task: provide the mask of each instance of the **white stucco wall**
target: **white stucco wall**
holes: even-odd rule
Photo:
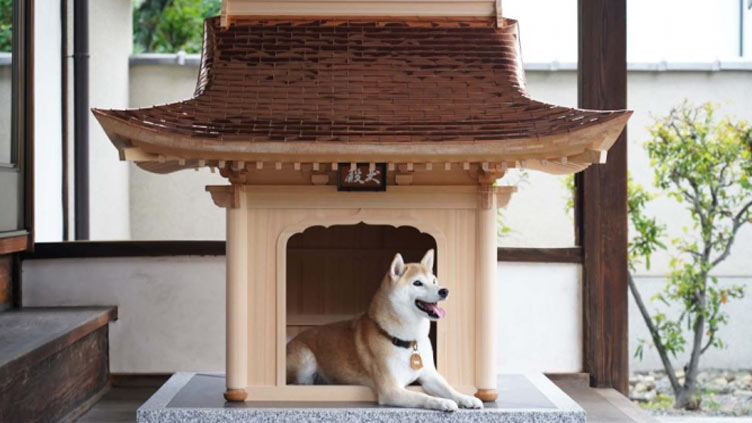
[[[633,62],[663,61],[684,62],[726,60],[738,57],[739,45],[739,0],[629,0],[627,4],[627,35],[628,61]],[[577,0],[503,0],[504,16],[520,20],[522,49],[526,62],[577,62]],[[745,58],[752,58],[752,27],[752,11],[744,9],[746,39]]]
[[[629,168],[632,176],[646,187],[652,186],[654,176],[649,167],[649,160],[642,145],[650,138],[646,127],[653,122],[652,116],[662,116],[667,114],[671,107],[679,103],[685,98],[697,104],[706,101],[711,101],[719,105],[718,118],[729,115],[752,123],[752,72],[660,72],[630,73],[628,80],[629,88],[629,107],[635,111],[629,125]],[[735,246],[729,259],[718,267],[714,273],[719,276],[752,276],[752,225],[748,225],[738,234]],[[663,197],[650,204],[648,211],[668,226],[669,239],[684,236],[682,229],[685,225],[691,228],[691,221],[688,213],[674,201]],[[642,270],[639,274],[664,275],[669,269],[669,254],[664,252],[656,255],[651,271]]]
[[[34,11],[35,15],[34,78],[34,108],[35,173],[34,177],[35,239],[39,242],[62,240],[62,152],[61,55],[60,51],[61,37],[61,23],[59,1],[51,0],[36,0]]]
[[[729,115],[752,122],[752,72],[739,71],[705,72],[651,72],[633,71],[628,73],[628,107],[635,111],[628,126],[629,152],[629,170],[633,178],[647,188],[652,187],[654,175],[642,144],[650,138],[647,128],[653,121],[653,117],[667,114],[671,107],[678,104],[685,98],[697,104],[707,101],[716,102],[719,107],[718,117]],[[563,212],[563,199],[568,195],[562,184],[551,182],[557,178],[531,171],[529,182],[522,186],[519,193],[514,195],[505,214],[505,222],[517,231],[506,243],[511,245],[534,246],[558,246],[572,239],[571,218]],[[576,106],[576,73],[571,71],[545,72],[527,71],[528,89],[533,97],[558,104]],[[752,225],[748,225],[740,232],[730,258],[718,268],[716,274],[720,276],[752,276]],[[683,233],[683,226],[690,226],[690,216],[674,201],[663,197],[649,205],[648,211],[668,226],[668,239],[687,236]],[[669,270],[670,252],[660,252],[654,256],[651,270],[642,269],[639,273],[657,276],[665,275]],[[538,206],[545,199],[545,207]]]
[[[196,171],[187,170],[165,175],[156,175],[142,170],[135,165],[131,165],[129,182],[131,239],[224,239],[225,229],[225,210],[214,205],[204,187],[208,185],[226,185],[227,181],[217,173],[213,174],[206,168]],[[130,71],[130,107],[144,107],[182,100],[191,97],[196,83],[198,68],[193,66],[170,66],[134,65]]]
[[[90,107],[120,109],[128,107],[129,66],[128,59],[132,50],[132,21],[130,0],[100,0],[89,3],[90,59]],[[94,117],[90,116],[89,126],[90,130],[90,159],[90,237],[97,240],[130,238],[129,200],[129,169],[127,163],[119,161],[117,152]]]
[[[116,373],[155,373],[179,371],[224,371],[224,257],[172,257],[168,258],[139,258],[28,260],[24,262],[24,306],[118,305],[120,319],[110,326],[110,369]],[[558,372],[576,372],[581,370],[580,266],[563,264],[551,265],[504,263],[499,265],[500,294],[499,369],[503,372],[537,371]],[[449,301],[447,318],[451,318],[451,300]]]
[[[118,305],[119,320],[110,325],[110,371],[116,373],[158,373],[180,371],[224,371],[224,257],[181,257],[177,258],[135,258],[36,260],[24,261],[24,306]]]
[[[498,338],[499,352],[499,371],[506,373],[533,371],[563,373],[582,371],[582,311],[581,266],[573,264],[531,263],[499,263],[498,274],[499,284],[500,333]]]

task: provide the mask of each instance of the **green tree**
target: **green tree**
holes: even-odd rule
[[[720,327],[729,321],[723,307],[729,299],[742,297],[745,293],[741,287],[722,288],[711,272],[729,256],[737,234],[741,227],[752,220],[752,130],[746,122],[736,122],[726,119],[716,122],[712,104],[695,107],[685,102],[649,127],[651,138],[645,145],[655,174],[655,186],[689,210],[693,223],[682,238],[671,240],[675,252],[671,261],[671,269],[662,292],[652,298],[667,306],[673,303],[681,306],[680,317],[673,319],[660,310],[651,316],[633,279],[634,273],[639,266],[650,268],[651,255],[659,249],[664,249],[665,226],[645,212],[647,204],[655,197],[628,178],[628,212],[631,229],[628,244],[630,290],[644,320],[675,394],[674,407],[691,409],[699,407],[697,379],[700,357],[710,348],[724,345],[718,334]],[[678,378],[671,360],[688,347],[687,332],[691,333],[689,346],[690,358],[684,366],[685,380]],[[570,193],[566,208],[572,209],[574,183],[571,177],[565,181]],[[647,341],[641,339],[634,356],[642,358]]]
[[[218,15],[221,8],[221,0],[133,0],[134,51],[138,53],[145,52],[154,52],[169,53],[183,51],[190,53],[196,53],[200,51],[202,43],[203,23],[205,18]]]
[[[656,120],[649,129],[651,138],[645,145],[654,170],[655,186],[689,210],[693,225],[685,230],[685,236],[671,241],[678,253],[671,259],[671,269],[663,291],[653,298],[667,305],[678,303],[683,307],[679,317],[674,320],[661,311],[650,315],[631,277],[630,288],[651,335],[652,341],[659,354],[675,395],[675,408],[699,408],[697,377],[700,358],[710,347],[722,347],[723,343],[718,334],[719,328],[729,320],[722,307],[730,298],[741,298],[744,294],[742,287],[721,288],[712,271],[729,256],[737,234],[743,225],[752,221],[752,156],[749,145],[752,140],[752,130],[746,122],[725,119],[715,122],[714,107],[709,102],[697,108],[685,102],[671,110],[667,116]],[[649,260],[651,253],[661,246],[659,238],[663,229],[654,220],[646,217],[643,210],[650,198],[643,192],[636,198],[630,197],[630,216],[636,235],[630,242],[630,266],[633,271],[639,257]],[[669,354],[674,357],[689,347],[689,361],[684,365],[685,379],[682,383],[675,373]],[[641,357],[644,344],[643,340],[635,353]],[[685,327],[691,336],[687,340]]]
[[[13,7],[12,0],[0,0],[0,52],[8,52],[12,51],[12,36],[13,14]]]

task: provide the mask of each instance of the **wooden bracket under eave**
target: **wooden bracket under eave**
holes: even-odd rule
[[[145,162],[146,161],[158,161],[159,156],[155,154],[145,152],[141,148],[137,147],[128,147],[119,149],[119,157],[121,161]]]
[[[311,176],[311,183],[314,185],[327,185],[329,180],[329,175],[326,173],[313,173]]]
[[[567,161],[576,164],[602,164],[606,163],[607,157],[607,150],[586,149],[584,152],[576,155],[567,157]]]
[[[513,193],[517,192],[517,186],[494,186],[494,194],[496,197],[496,208],[502,208],[507,206],[510,200]]]
[[[395,183],[398,185],[412,185],[413,181],[413,173],[399,173],[395,175]]]
[[[491,185],[495,183],[499,179],[503,177],[506,171],[501,170],[501,167],[495,168],[497,167],[492,168],[484,166],[486,169],[481,168],[478,174],[478,183],[482,185]]]
[[[238,208],[240,203],[241,186],[234,184],[232,185],[224,185],[218,186],[212,185],[206,186],[205,190],[210,193],[213,201],[217,206],[224,208]]]

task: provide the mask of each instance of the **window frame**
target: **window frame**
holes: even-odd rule
[[[34,1],[13,0],[13,44],[11,68],[12,75],[11,98],[11,163],[0,163],[0,177],[16,179],[17,190],[0,195],[0,200],[7,200],[11,197],[17,196],[18,224],[14,229],[0,231],[0,251],[4,254],[32,249],[33,243],[33,84],[33,19]]]

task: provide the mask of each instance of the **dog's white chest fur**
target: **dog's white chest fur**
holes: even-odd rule
[[[432,346],[429,339],[426,337],[422,339],[418,339],[418,348],[417,353],[420,354],[423,365],[422,369],[413,369],[411,365],[411,356],[417,352],[410,348],[406,348],[395,346],[391,349],[391,353],[388,360],[390,370],[401,386],[407,386],[415,381],[428,369],[433,369],[434,367]]]

